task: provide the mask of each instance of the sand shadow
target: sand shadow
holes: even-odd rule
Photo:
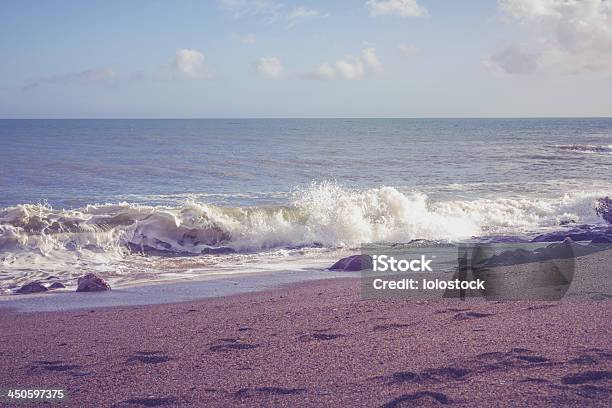
[[[317,341],[326,341],[333,340],[344,336],[340,334],[318,333],[312,333],[314,334],[309,334],[303,335],[298,337],[298,340],[302,342]]]
[[[215,344],[208,348],[213,352],[225,352],[235,350],[244,350],[253,349],[260,346],[257,344],[243,343],[241,338],[229,337],[227,338],[220,338],[215,340],[215,343],[222,343],[220,344]]]
[[[376,325],[373,327],[373,331],[378,331],[376,332],[383,331],[387,331],[395,329],[405,328],[407,327],[414,326],[414,324],[391,323],[391,324],[380,325]]]
[[[134,355],[127,360],[127,362],[138,362],[146,364],[158,364],[168,362],[174,359],[165,355],[160,351],[137,351]]]
[[[452,319],[460,321],[467,320],[476,319],[488,317],[493,315],[495,314],[489,313],[484,313],[478,312],[469,311],[465,312],[461,312],[454,315]]]
[[[612,379],[612,371],[587,371],[585,372],[580,372],[571,374],[563,377],[560,381],[564,384],[570,385],[583,384],[591,382],[596,382],[608,380]]]
[[[305,391],[305,389],[297,388],[271,387],[257,387],[255,388],[247,388],[241,389],[235,392],[234,395],[237,398],[250,398],[256,396],[264,395],[273,396],[281,396],[296,395],[301,393]]]
[[[402,395],[382,405],[381,408],[394,408],[416,406],[437,405],[441,404],[444,405],[451,404],[452,402],[447,395],[439,392],[425,391],[420,391],[415,393]]]
[[[122,404],[143,406],[146,407],[173,406],[176,406],[177,402],[175,398],[162,398],[148,397],[146,398],[135,398],[123,401],[122,400]]]
[[[65,364],[61,361],[35,361],[31,368],[38,369],[42,369],[47,371],[58,372],[63,372],[72,370],[82,368],[80,365],[70,364]]]

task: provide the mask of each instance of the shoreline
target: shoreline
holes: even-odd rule
[[[612,399],[610,362],[612,305],[611,301],[551,302],[522,301],[504,302],[448,299],[383,301],[361,299],[359,278],[345,278],[288,284],[274,289],[179,303],[31,313],[0,312],[0,338],[5,369],[0,371],[0,388],[48,387],[66,389],[67,397],[62,406],[164,406],[295,406],[348,405],[355,406],[409,406],[452,403],[457,406],[502,406],[531,405],[607,406]]]
[[[423,279],[423,288],[399,285],[412,280],[391,275],[363,274],[359,269],[352,269],[351,263],[332,269],[344,261],[358,258],[364,255],[352,255],[338,261],[328,269],[312,268],[298,271],[289,269],[255,273],[239,273],[228,275],[219,275],[208,279],[141,282],[118,287],[108,291],[88,293],[60,290],[48,292],[0,296],[0,309],[11,309],[25,312],[70,310],[92,308],[138,306],[177,303],[275,289],[285,285],[316,280],[324,280],[348,277],[362,278],[362,295],[367,298],[377,296],[371,287],[389,290],[380,292],[383,296],[390,295],[398,289],[407,297],[435,299],[444,295],[445,289],[458,280],[454,271],[411,273],[410,277]],[[510,247],[500,254],[490,257],[497,262],[488,267],[489,279],[498,285],[490,288],[486,293],[490,300],[493,292],[497,293],[498,300],[523,299],[547,299],[582,300],[597,297],[607,299],[612,297],[610,274],[606,266],[612,259],[612,247],[608,244],[581,245],[570,240],[550,245],[526,255],[527,251]],[[443,265],[448,259],[456,263],[454,251],[451,255],[441,252],[430,259],[438,257]],[[485,293],[484,284],[487,278],[483,276],[484,280],[478,279],[471,282],[481,285],[481,295]],[[568,253],[574,256],[568,261],[561,261]],[[426,282],[436,283],[432,288],[425,288]],[[562,295],[550,298],[556,291]],[[556,263],[545,263],[557,258]],[[503,297],[511,294],[516,297]],[[428,292],[426,297],[422,291]]]
[[[286,285],[299,284],[303,282],[354,277],[360,274],[354,272],[322,270],[311,270],[307,271],[291,271],[230,275],[214,279],[202,280],[184,280],[148,282],[123,286],[103,292],[83,293],[68,291],[45,292],[30,294],[16,294],[0,296],[0,311],[6,310],[20,312],[45,312],[118,307],[142,306],[180,303],[278,289]]]

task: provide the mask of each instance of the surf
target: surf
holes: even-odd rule
[[[68,283],[84,270],[98,272],[112,280],[130,282],[251,270],[275,270],[280,259],[284,268],[300,268],[321,265],[337,256],[337,251],[355,250],[365,243],[404,243],[416,240],[455,242],[468,239],[501,236],[524,237],[577,224],[605,224],[596,204],[597,199],[609,194],[603,191],[579,191],[549,198],[513,197],[437,200],[422,192],[386,186],[367,189],[350,188],[334,182],[321,182],[294,189],[289,203],[274,206],[228,207],[192,200],[174,206],[146,205],[130,203],[93,204],[73,209],[57,209],[45,204],[22,204],[0,209],[0,287],[10,288],[21,282],[56,277]]]

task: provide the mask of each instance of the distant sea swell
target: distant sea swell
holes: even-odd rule
[[[587,144],[567,144],[563,145],[558,144],[554,145],[546,146],[553,149],[561,151],[575,152],[580,153],[595,153],[612,154],[612,144],[605,145]]]

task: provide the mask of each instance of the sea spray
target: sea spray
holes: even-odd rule
[[[603,191],[580,191],[554,198],[509,197],[494,199],[457,200],[435,201],[420,191],[401,191],[393,186],[359,190],[347,188],[336,183],[324,182],[295,190],[290,201],[284,206],[240,207],[224,207],[193,201],[177,206],[151,206],[126,203],[94,205],[68,210],[55,209],[47,205],[24,204],[0,209],[0,250],[1,286],[39,277],[76,275],[80,268],[130,281],[154,269],[172,270],[179,264],[183,270],[214,264],[218,270],[220,261],[200,260],[202,254],[213,253],[210,249],[220,248],[237,253],[225,258],[234,262],[247,262],[238,254],[245,254],[251,263],[273,251],[275,259],[284,256],[279,250],[289,250],[292,256],[302,256],[311,248],[356,248],[366,242],[384,242],[399,243],[419,239],[450,241],[500,234],[522,235],[556,229],[567,222],[594,224],[605,222],[595,213],[595,200],[610,193]],[[173,255],[169,261],[141,255]]]
[[[557,227],[568,222],[581,223],[604,222],[595,212],[595,201],[606,192],[578,192],[551,199],[508,198],[467,200],[433,201],[421,192],[401,192],[392,186],[363,190],[349,189],[333,183],[319,183],[295,192],[289,206],[230,208],[195,202],[189,202],[177,207],[135,205],[127,203],[88,206],[71,210],[57,210],[45,205],[25,204],[0,210],[0,250],[5,252],[17,249],[47,252],[54,249],[78,249],[116,250],[129,244],[174,252],[198,254],[206,247],[227,246],[239,251],[246,251],[314,244],[332,247],[339,246],[355,247],[368,242],[407,242],[414,239],[445,240],[458,240],[475,236],[499,234],[523,234]]]

